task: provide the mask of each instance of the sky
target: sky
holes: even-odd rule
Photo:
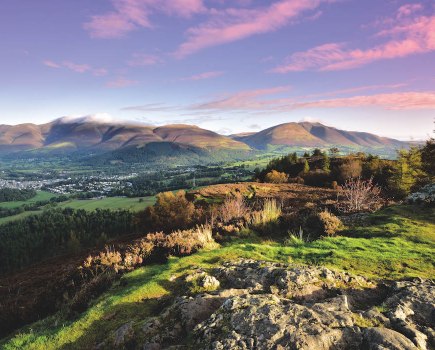
[[[137,0],[0,0],[0,124],[44,123],[63,116],[133,121],[155,125],[175,123],[193,124],[224,134],[257,131],[280,123],[306,121],[318,122],[348,130],[365,131],[400,139],[426,139],[434,130],[435,108],[435,0],[425,0]]]

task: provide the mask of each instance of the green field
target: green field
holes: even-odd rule
[[[154,204],[156,200],[155,196],[148,197],[135,198],[115,197],[109,197],[101,199],[93,199],[81,200],[75,199],[64,202],[58,203],[56,207],[63,208],[81,209],[91,211],[97,209],[124,209],[136,212],[145,209],[145,208]],[[11,208],[15,208],[25,204],[31,204],[40,201],[47,200],[55,196],[54,194],[47,192],[40,191],[35,197],[27,201],[4,202],[0,204],[0,206]],[[16,215],[0,218],[0,225],[13,221],[22,219],[32,215],[38,214],[42,212],[43,208],[41,210],[33,211],[27,211]]]
[[[37,211],[29,211],[21,213],[16,215],[0,218],[0,225],[5,224],[12,221],[23,219],[29,216],[41,213],[43,211],[41,210]]]
[[[167,264],[146,266],[124,275],[122,283],[116,284],[92,304],[89,309],[74,319],[67,319],[61,312],[23,329],[16,335],[0,344],[3,349],[38,349],[42,350],[59,349],[90,349],[110,336],[118,327],[128,322],[133,322],[136,334],[141,334],[144,320],[160,312],[159,298],[166,296],[177,297],[181,292],[175,278],[190,273],[199,267],[214,268],[224,261],[245,258],[289,263],[322,265],[338,270],[347,271],[374,279],[397,279],[413,277],[432,278],[435,274],[435,210],[409,206],[387,208],[371,216],[368,226],[345,230],[341,236],[327,238],[308,243],[303,243],[287,246],[283,245],[281,240],[264,239],[253,234],[244,239],[236,240],[214,250],[204,250],[190,256],[181,258],[171,258]]]
[[[126,209],[134,211],[139,211],[145,208],[154,204],[156,200],[154,196],[149,197],[143,197],[141,202],[139,198],[112,197],[100,199],[78,200],[72,200],[65,202],[61,203],[57,206],[63,208],[82,209],[86,210],[105,209]]]
[[[22,201],[4,202],[0,202],[0,207],[7,208],[16,208],[21,206],[25,204],[34,204],[35,202],[48,200],[54,197],[56,197],[56,195],[52,193],[44,191],[38,191],[36,196],[26,201]]]

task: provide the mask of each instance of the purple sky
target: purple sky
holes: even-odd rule
[[[435,115],[435,2],[431,0],[412,1],[396,0],[103,0],[0,0],[0,124],[41,123],[63,116],[95,115],[99,117],[139,121],[151,124],[183,123],[194,124],[226,134],[244,131],[254,131],[284,122],[305,120],[318,121],[344,129],[366,131],[402,139],[422,139],[431,134]]]

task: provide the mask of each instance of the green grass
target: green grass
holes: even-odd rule
[[[16,215],[0,218],[0,225],[5,224],[12,221],[23,219],[29,216],[38,214],[42,213],[42,210],[37,210],[39,211],[27,211]]]
[[[65,320],[60,313],[32,325],[2,344],[4,349],[87,349],[104,340],[121,325],[133,320],[136,334],[141,334],[140,329],[147,317],[158,314],[161,310],[158,298],[177,295],[183,288],[170,276],[181,276],[198,267],[209,268],[214,267],[223,261],[241,258],[248,258],[291,263],[321,265],[340,270],[344,270],[374,279],[397,279],[411,277],[433,278],[435,274],[435,214],[433,209],[419,209],[415,207],[404,206],[387,209],[371,216],[369,226],[343,232],[343,236],[323,239],[310,243],[304,243],[293,246],[284,246],[278,241],[266,240],[254,235],[246,239],[238,240],[211,251],[202,251],[191,256],[182,258],[171,258],[167,264],[142,267],[122,277],[123,283],[114,286],[97,300],[93,304],[87,311],[74,320]]]
[[[143,197],[143,201],[141,203],[139,198],[110,197],[105,198],[101,199],[77,200],[72,200],[65,202],[60,203],[57,207],[65,208],[82,209],[90,211],[98,208],[103,209],[126,209],[134,211],[139,211],[145,208],[154,204],[157,199],[153,196],[149,197]]]
[[[3,202],[0,202],[0,207],[7,208],[14,208],[19,207],[25,204],[32,204],[38,201],[45,201],[50,199],[56,196],[55,194],[49,192],[43,191],[38,191],[36,196],[28,200],[24,201]]]
[[[149,197],[143,197],[143,199],[140,203],[140,198],[109,197],[101,199],[77,200],[71,200],[57,204],[57,207],[62,208],[83,209],[89,211],[94,210],[98,208],[103,209],[124,209],[134,211],[139,211],[145,209],[145,208],[154,204],[156,200],[155,196],[151,196]],[[43,192],[41,191],[33,198],[27,201],[21,201],[0,203],[0,207],[4,204],[9,205],[8,208],[14,208],[26,203],[29,204],[41,200],[47,200],[55,196],[48,192]],[[16,215],[0,218],[0,225],[13,221],[25,218],[31,215],[40,214],[43,209],[36,211],[28,211]]]

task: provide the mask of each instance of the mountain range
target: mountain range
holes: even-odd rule
[[[160,152],[192,152],[203,155],[218,152],[237,153],[283,149],[291,147],[298,147],[305,148],[334,146],[352,148],[371,148],[394,149],[406,147],[408,143],[397,140],[378,136],[368,133],[342,130],[318,123],[303,122],[299,123],[294,122],[282,124],[254,133],[246,133],[227,136],[223,135],[191,125],[178,124],[155,127],[137,123],[126,123],[103,121],[86,118],[73,119],[69,118],[61,118],[45,124],[39,124],[0,125],[0,153],[6,154],[17,153],[70,153],[76,151],[82,151],[94,153],[104,153],[125,154],[129,152],[152,152],[155,156]]]

